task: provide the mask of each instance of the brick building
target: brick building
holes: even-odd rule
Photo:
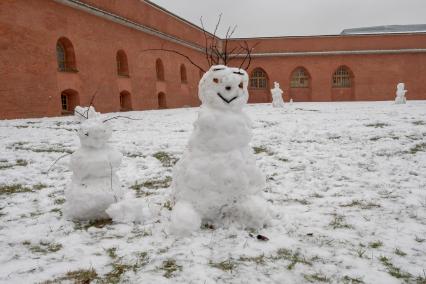
[[[207,69],[204,51],[204,33],[200,28],[148,1],[126,0],[0,0],[0,119],[53,116],[70,113],[76,104],[87,105],[96,92],[95,107],[102,112],[198,106],[197,87],[201,74],[199,70],[179,55],[162,51],[143,52],[143,50],[159,48],[172,49],[188,55],[193,60]],[[316,36],[234,39],[230,42],[231,46],[239,44],[244,40],[251,45],[256,44],[251,65],[248,71],[251,76],[250,102],[271,102],[270,87],[274,81],[280,82],[284,92],[285,100],[306,101],[391,100],[395,97],[395,87],[398,82],[406,82],[408,99],[426,99],[426,85],[422,80],[426,73],[426,33],[407,33],[377,34],[350,34],[330,36]]]

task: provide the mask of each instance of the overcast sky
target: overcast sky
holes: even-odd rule
[[[178,15],[198,25],[200,16],[203,16],[207,30],[212,31],[219,14],[223,13],[222,27],[238,25],[235,37],[271,36],[300,35],[315,35],[338,34],[344,29],[370,26],[400,24],[426,24],[426,0],[157,0],[156,0],[150,0]]]

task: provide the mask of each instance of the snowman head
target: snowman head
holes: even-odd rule
[[[404,91],[405,87],[405,84],[403,83],[399,83],[397,86],[397,90],[400,91]]]
[[[85,107],[76,107],[75,111],[75,115],[76,119],[80,122],[80,126],[77,132],[82,146],[92,148],[100,148],[104,147],[111,136],[112,132],[111,128],[108,123],[103,121],[99,112],[96,112],[94,108],[91,105],[89,108]]]
[[[204,75],[200,81],[199,86],[199,97],[202,102],[203,106],[224,110],[239,110],[247,103],[248,97],[248,74],[244,69],[228,67],[223,65],[213,65]]]

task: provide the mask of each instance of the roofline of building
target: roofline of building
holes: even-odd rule
[[[147,0],[142,0],[147,4],[165,13],[182,22],[185,24],[189,25],[194,28],[202,32],[204,32],[210,36],[214,36],[213,34],[205,30],[201,27],[187,20],[159,5],[151,1]]]
[[[266,57],[287,57],[308,56],[324,56],[347,55],[368,55],[377,54],[405,54],[409,53],[413,54],[420,53],[426,53],[426,49],[388,49],[386,50],[352,50],[330,51],[318,51],[296,52],[274,52],[256,53],[252,53],[251,57],[255,58]],[[231,56],[242,58],[246,57],[246,54],[234,54]]]
[[[308,35],[286,36],[273,36],[267,37],[269,36],[263,37],[246,37],[232,38],[229,40],[254,40],[258,39],[261,40],[265,39],[274,40],[286,39],[297,38],[326,38],[341,37],[339,38],[346,37],[367,36],[389,36],[397,34],[400,35],[408,35],[406,36],[422,34],[426,35],[426,32],[421,31],[419,32],[404,32],[382,33],[368,33],[346,34],[341,34],[319,35]]]
[[[204,53],[205,47],[199,45],[193,42],[187,41],[177,37],[157,30],[147,26],[133,21],[121,16],[85,3],[79,0],[53,0],[53,1],[88,13],[99,17],[148,34],[156,36],[163,39],[192,49]],[[255,57],[280,56],[313,56],[336,55],[367,54],[375,54],[384,53],[388,54],[395,53],[413,53],[424,52],[423,49],[406,49],[404,50],[381,50],[347,51],[326,51],[304,52],[279,52],[252,54]],[[356,34],[322,35],[300,36],[287,36],[265,37],[233,38],[229,40],[233,41],[240,40],[259,40],[268,39],[272,40],[289,39],[315,38],[346,37],[373,36],[389,36],[397,34],[409,36],[411,35],[426,34],[426,32],[412,33],[392,33],[370,34]],[[203,30],[199,27],[161,7],[148,0],[142,0],[152,6],[163,11],[181,21],[198,29],[202,32]],[[223,40],[219,36],[218,40]]]
[[[74,8],[113,22],[141,31],[148,34],[157,36],[163,39],[204,53],[204,47],[198,45],[194,43],[157,30],[147,26],[130,20],[126,18],[102,9],[101,9],[78,0],[52,0],[55,2]]]

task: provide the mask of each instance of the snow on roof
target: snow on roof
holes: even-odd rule
[[[417,33],[426,32],[426,24],[418,24],[414,25],[389,25],[379,26],[367,27],[357,28],[345,29],[340,33],[343,35],[348,34],[371,34],[394,33]]]

